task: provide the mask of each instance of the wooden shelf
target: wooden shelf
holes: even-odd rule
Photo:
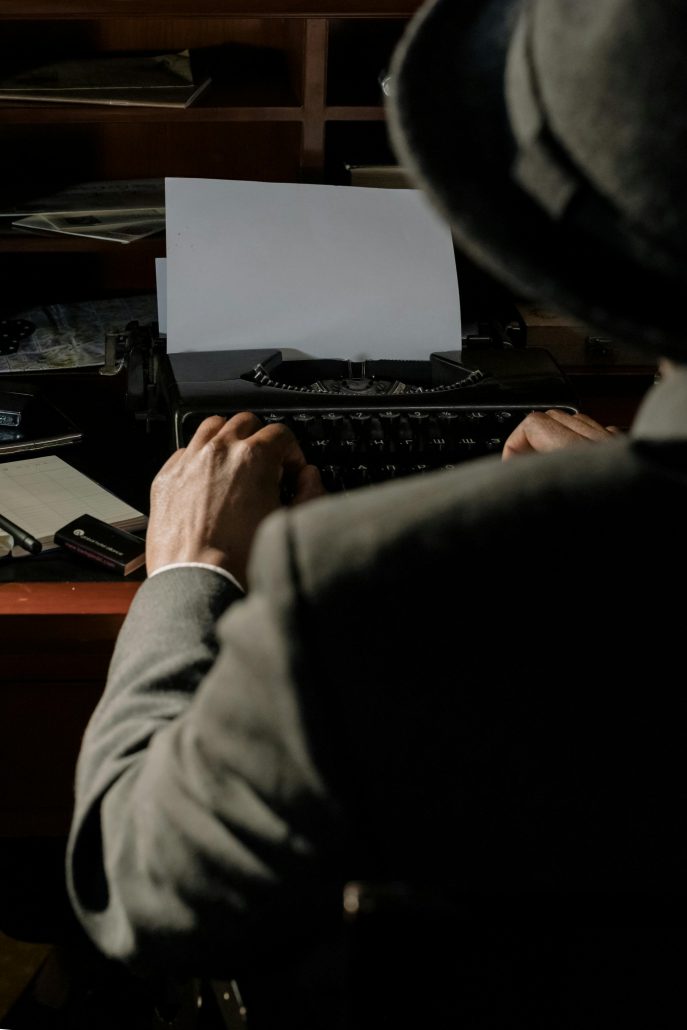
[[[343,106],[331,106],[326,108],[324,116],[326,121],[385,121],[385,117],[384,108],[380,106],[367,106],[363,107]]]
[[[190,49],[197,80],[210,76],[210,87],[188,109],[0,102],[0,147],[15,158],[0,171],[1,192],[20,201],[50,153],[50,170],[56,182],[176,176],[343,183],[347,163],[377,163],[384,148],[385,113],[379,78],[409,16],[417,9],[420,0],[320,0],[316,3],[283,0],[200,0],[191,8],[186,0],[21,0],[0,0],[0,59],[54,60],[57,53],[74,56],[116,52]],[[41,240],[0,235],[0,255],[56,252],[68,258],[91,246],[94,253],[103,253],[103,247],[70,240],[49,244]],[[44,31],[36,34],[39,19]]]
[[[145,254],[152,260],[165,255],[165,244],[164,237],[158,236],[147,238],[125,245],[115,242],[79,237],[62,236],[56,233],[26,233],[16,230],[11,233],[0,232],[0,252],[18,254],[43,253],[105,253],[136,250],[138,256]]]
[[[40,105],[34,104],[0,106],[0,123],[22,125],[78,125],[89,125],[163,123],[173,125],[177,123],[215,123],[238,121],[263,122],[278,121],[303,121],[303,108],[286,104],[262,105],[257,102],[253,105],[235,106],[218,106],[200,105],[185,109],[167,109],[148,107],[136,107],[59,104]]]

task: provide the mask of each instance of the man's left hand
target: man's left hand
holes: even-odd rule
[[[504,462],[522,454],[551,452],[586,443],[603,441],[619,433],[619,428],[612,426],[603,426],[590,417],[581,413],[571,414],[555,409],[542,412],[532,412],[526,416],[506,440],[502,454]]]

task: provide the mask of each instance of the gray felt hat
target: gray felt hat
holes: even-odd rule
[[[436,0],[422,8],[409,27],[394,56],[389,119],[392,141],[400,160],[450,221],[456,241],[468,254],[520,294],[549,301],[602,330],[681,360],[687,360],[687,8],[684,0]]]

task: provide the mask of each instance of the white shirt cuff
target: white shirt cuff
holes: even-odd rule
[[[173,563],[160,567],[150,574],[148,578],[152,577],[168,570],[182,568],[200,568],[215,572],[227,579],[243,593],[246,593],[243,587],[230,572],[221,567],[211,564],[200,562],[179,562]]]

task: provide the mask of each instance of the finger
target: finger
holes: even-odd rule
[[[581,437],[592,440],[596,440],[605,435],[605,428],[589,416],[578,413],[572,415],[566,412],[556,409],[551,409],[544,414],[548,417],[564,426]]]
[[[323,485],[319,469],[313,465],[305,465],[299,472],[296,479],[294,494],[291,502],[292,506],[295,506],[317,498],[326,495],[326,491]]]
[[[550,417],[548,413],[538,412],[531,412],[511,434],[504,445],[502,456],[504,462],[517,455],[535,452],[544,453],[560,449],[580,440],[580,434],[558,420]]]
[[[622,430],[618,427],[614,425],[610,425],[605,427],[606,431],[607,432],[613,435],[622,435]]]
[[[545,414],[551,417],[566,423],[571,424],[583,422],[591,426],[600,427],[598,422],[588,415],[582,412],[569,413],[560,409],[548,409]]]
[[[291,430],[283,424],[273,423],[261,428],[254,436],[251,443],[255,448],[263,451],[266,458],[292,475],[295,476],[307,463],[299,442]]]
[[[534,453],[535,449],[531,444],[522,423],[509,435],[504,444],[501,457],[504,462],[518,456],[530,453]]]
[[[227,421],[222,435],[231,439],[246,439],[258,432],[263,427],[263,423],[258,416],[251,412],[244,411],[238,413],[229,419]]]
[[[198,427],[186,449],[187,453],[191,455],[195,454],[221,431],[226,424],[226,419],[217,415],[213,415],[203,420]]]
[[[219,444],[229,445],[233,441],[249,438],[264,425],[257,416],[250,412],[240,412],[228,419],[217,416],[212,416],[202,422],[193,438],[194,441],[198,436],[199,444],[196,450],[213,440]],[[203,437],[199,436],[201,429],[206,429]],[[217,424],[213,421],[217,419],[221,419]]]
[[[294,433],[284,423],[270,423],[265,426],[257,416],[249,412],[241,412],[231,418],[213,439],[218,444],[223,444],[230,450],[232,442],[245,441],[253,455],[265,467],[271,467],[280,481],[284,470],[295,476],[307,463]]]

